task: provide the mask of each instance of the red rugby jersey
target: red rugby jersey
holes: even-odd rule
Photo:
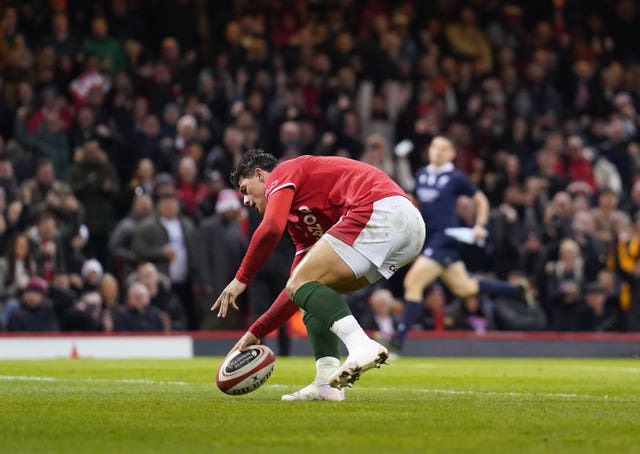
[[[277,191],[286,187],[291,187],[295,190],[288,222],[288,231],[296,246],[297,252],[310,247],[345,214],[350,211],[352,216],[357,216],[364,226],[368,222],[374,202],[386,197],[398,195],[405,196],[405,192],[384,172],[370,165],[349,158],[333,157],[302,156],[282,163],[273,170],[267,179],[265,193],[267,200]],[[348,244],[353,244],[360,231],[342,233],[339,238]]]

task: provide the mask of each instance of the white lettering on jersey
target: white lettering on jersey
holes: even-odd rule
[[[307,228],[307,232],[316,237],[319,238],[325,233],[322,227],[318,222],[317,218],[311,211],[307,206],[302,206],[297,209],[302,213],[306,213],[302,218],[303,222]]]
[[[440,194],[440,190],[433,188],[417,188],[416,194],[420,202],[429,203],[434,201]]]

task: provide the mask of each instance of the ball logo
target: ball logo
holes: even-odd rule
[[[250,363],[260,354],[258,350],[254,349],[248,349],[233,359],[229,363],[225,369],[226,372],[232,372],[236,370],[240,369]]]
[[[253,382],[247,386],[243,387],[244,388],[235,389],[231,391],[232,395],[240,395],[248,393],[258,388],[269,378],[272,373],[273,369],[271,369],[264,377],[260,378],[256,376],[251,377]]]

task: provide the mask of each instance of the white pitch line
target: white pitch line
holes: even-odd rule
[[[59,382],[88,382],[111,383],[141,384],[152,385],[176,385],[180,386],[187,385],[187,382],[179,381],[161,381],[145,379],[114,379],[92,378],[67,378],[53,377],[31,376],[22,376],[0,375],[0,380],[9,381],[36,381]]]
[[[477,391],[467,390],[434,389],[418,389],[419,392],[434,394],[457,395],[500,397],[533,398],[547,398],[568,399],[597,400],[623,402],[639,402],[640,398],[633,396],[611,396],[605,395],[601,396],[584,394],[568,393],[544,393],[522,392]]]

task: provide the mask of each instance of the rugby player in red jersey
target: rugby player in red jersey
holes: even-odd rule
[[[357,322],[339,294],[365,287],[383,277],[388,279],[401,267],[410,262],[420,253],[425,237],[425,226],[419,211],[406,196],[404,191],[386,174],[372,166],[348,158],[304,156],[280,163],[272,155],[253,149],[246,154],[233,171],[232,180],[244,196],[245,205],[255,208],[265,216],[253,235],[246,254],[234,280],[224,289],[211,308],[224,318],[230,306],[237,309],[236,299],[274,250],[286,227],[296,247],[291,274],[285,288],[267,312],[256,321],[234,347],[241,349],[254,344],[293,315],[299,307],[304,311],[304,320],[316,359],[316,378],[312,384],[295,393],[283,396],[283,400],[344,400],[343,386],[350,387],[362,374],[386,361],[389,353],[384,346],[369,338]],[[339,339],[345,344],[349,355],[340,367]]]

